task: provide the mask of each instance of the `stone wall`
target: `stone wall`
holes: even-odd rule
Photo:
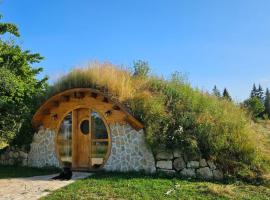
[[[32,140],[30,151],[28,155],[28,165],[34,167],[44,167],[49,166],[56,167],[60,167],[60,164],[56,155],[55,142],[55,138],[56,134],[55,131],[48,129],[44,130],[46,129],[41,128],[38,132],[34,134],[33,141]]]
[[[217,167],[213,161],[199,158],[196,160],[189,160],[187,156],[186,156],[179,150],[170,151],[166,150],[161,150],[155,155],[157,172],[158,171],[159,171],[171,174],[175,174],[177,173],[182,176],[188,178],[198,178],[208,180],[219,180],[223,179],[223,172],[217,168]]]
[[[26,166],[28,161],[28,154],[26,150],[22,147],[23,148],[12,147],[8,147],[1,153],[0,158],[0,164],[5,165],[15,165]]]
[[[111,133],[112,144],[111,151],[109,158],[103,168],[108,171],[119,171],[123,172],[130,171],[138,171],[143,170],[147,172],[151,172],[152,173],[156,171],[155,165],[155,161],[152,152],[146,143],[143,130],[138,131],[134,130],[129,124],[124,125],[114,124],[110,125]]]

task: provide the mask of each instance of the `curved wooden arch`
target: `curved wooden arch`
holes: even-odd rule
[[[98,90],[90,88],[76,88],[72,89],[66,90],[51,97],[45,102],[43,103],[34,115],[32,120],[32,124],[35,129],[41,126],[52,129],[57,130],[60,123],[66,113],[71,110],[82,106],[92,108],[102,114],[108,124],[118,123],[122,124],[129,123],[134,129],[139,130],[143,128],[143,125],[136,119],[119,103],[111,99],[106,95]]]

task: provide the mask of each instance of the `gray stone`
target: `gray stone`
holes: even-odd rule
[[[215,180],[222,180],[224,176],[223,177],[223,172],[220,170],[219,170],[215,169],[217,170],[213,170],[213,176]]]
[[[176,148],[173,152],[173,157],[176,158],[182,157],[182,153],[181,150],[177,149]]]
[[[20,151],[19,154],[19,156],[23,158],[27,158],[28,154],[22,151]]]
[[[197,169],[197,177],[200,178],[204,179],[209,180],[213,179],[213,174],[209,167],[205,167]]]
[[[161,160],[163,161],[157,161],[156,167],[158,168],[165,169],[172,169],[172,161],[165,161]]]
[[[199,163],[200,167],[206,167],[207,165],[207,163],[205,159],[200,159]]]
[[[14,158],[18,158],[19,154],[18,152],[14,152],[13,155]]]
[[[197,161],[189,161],[187,164],[187,168],[199,168],[199,162]]]
[[[209,167],[211,167],[209,168],[213,170],[216,169],[216,166],[213,161],[209,160],[207,162]]]
[[[111,129],[112,145],[112,150],[108,159],[103,168],[107,171],[138,171],[143,170],[152,173],[156,171],[155,160],[151,150],[147,145],[144,139],[144,134],[143,130],[137,131],[128,124],[123,125],[117,124],[112,124],[108,127]]]
[[[178,157],[180,158],[176,158],[173,162],[173,165],[176,170],[178,171],[184,169],[186,166],[186,164],[183,158],[182,157]]]
[[[11,157],[9,158],[13,157],[13,151],[11,151],[8,153],[8,157]]]
[[[180,172],[180,176],[181,175],[185,177],[195,178],[196,176],[195,169],[189,169],[185,168]]]
[[[38,167],[52,166],[59,167],[60,165],[59,161],[56,155],[55,142],[55,138],[56,134],[55,131],[49,129],[43,130],[45,129],[41,129],[38,133],[35,133],[33,142],[32,142],[30,151],[27,157],[28,157],[28,164],[29,166]],[[46,147],[52,143],[53,149],[50,149]],[[38,137],[38,140],[34,139]]]
[[[173,155],[172,152],[168,151],[160,151],[162,152],[158,152],[155,157],[156,157],[156,160],[169,160],[173,159]]]
[[[157,172],[160,172],[165,173],[169,175],[173,175],[177,172],[175,170],[161,169],[157,169]]]

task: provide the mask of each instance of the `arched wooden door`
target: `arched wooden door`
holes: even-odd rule
[[[57,145],[60,159],[64,165],[72,166],[73,169],[80,170],[88,170],[97,169],[101,167],[106,161],[110,152],[110,137],[109,130],[106,123],[98,113],[94,111],[89,108],[77,108],[70,112],[63,120],[60,127],[57,138]]]

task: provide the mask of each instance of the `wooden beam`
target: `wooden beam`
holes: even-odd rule
[[[64,102],[68,102],[70,100],[70,96],[68,95],[65,95],[61,96],[61,98]]]
[[[61,104],[60,103],[59,101],[52,101],[52,106],[57,107]]]
[[[97,98],[98,94],[94,92],[91,92],[91,97],[96,98]]]
[[[103,100],[103,102],[108,103],[109,103],[109,101],[107,97],[104,97]]]
[[[42,113],[44,115],[49,115],[50,114],[50,110],[49,109],[45,109]]]
[[[113,107],[111,107],[115,110],[120,110],[120,107],[117,105],[113,105]]]

